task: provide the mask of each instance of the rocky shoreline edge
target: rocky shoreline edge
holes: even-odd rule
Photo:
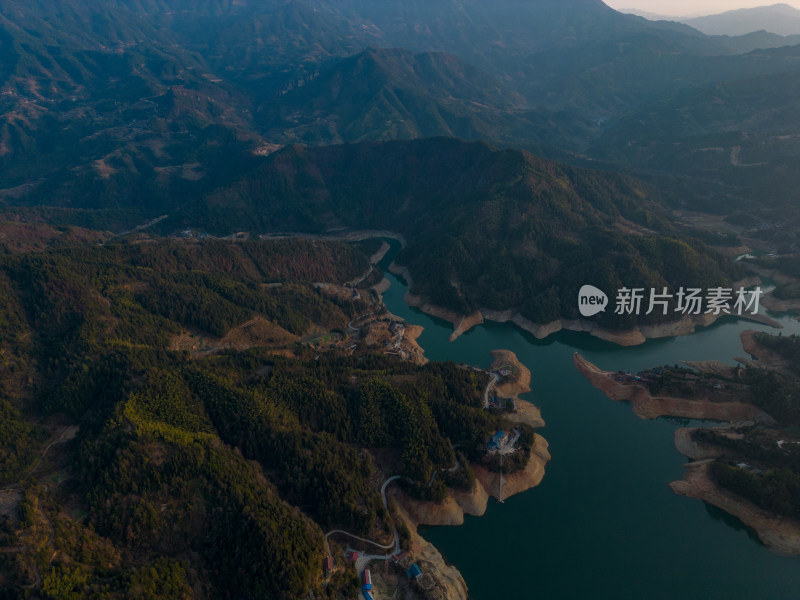
[[[723,449],[715,444],[697,442],[691,437],[696,428],[681,428],[676,431],[674,437],[676,450],[691,460],[685,466],[686,471],[683,479],[669,483],[672,492],[691,498],[700,499],[739,519],[743,524],[753,530],[764,545],[777,554],[788,556],[800,555],[800,523],[765,511],[749,501],[723,488],[714,482],[709,473],[710,465],[714,459],[723,454]],[[671,417],[714,420],[727,423],[721,429],[746,421],[773,421],[771,417],[755,406],[738,401],[720,402],[664,397],[653,397],[645,387],[634,383],[626,384],[615,381],[613,372],[603,371],[575,352],[573,357],[576,367],[592,384],[609,398],[616,401],[630,401],[635,414],[642,418]],[[747,351],[755,350],[752,332],[746,331],[741,334]]]
[[[725,315],[704,314],[686,316],[679,320],[659,325],[641,325],[631,330],[619,331],[602,328],[595,323],[585,319],[560,319],[544,324],[536,323],[521,315],[518,310],[512,309],[501,311],[482,308],[469,315],[463,315],[431,303],[428,298],[407,291],[404,300],[410,306],[418,308],[423,312],[451,323],[455,327],[449,341],[453,341],[474,327],[488,321],[502,323],[511,322],[540,340],[563,330],[588,333],[597,338],[625,347],[640,345],[651,339],[688,335],[695,332],[698,327],[708,327]],[[413,279],[407,268],[392,262],[388,271],[405,279],[410,290],[413,285]],[[751,315],[744,314],[742,318],[781,329],[782,324],[763,314]],[[748,287],[760,283],[760,279],[756,277],[736,282],[733,287]]]
[[[387,492],[398,508],[398,514],[405,522],[411,534],[411,549],[414,555],[434,566],[440,579],[447,600],[469,600],[467,587],[460,572],[453,566],[448,564],[437,549],[420,535],[416,529],[420,526],[454,526],[463,524],[465,515],[480,516],[485,515],[490,497],[503,500],[539,485],[544,478],[546,465],[551,458],[547,440],[537,433],[526,469],[514,473],[503,475],[502,498],[499,497],[500,474],[490,471],[483,465],[472,463],[476,480],[471,490],[448,489],[447,497],[440,503],[418,501],[410,497],[397,486],[392,486]],[[519,361],[514,353],[506,350],[496,350],[492,352],[494,359],[491,369],[497,369],[505,365],[511,365],[516,375],[512,379],[497,386],[496,391],[501,398],[514,399],[518,410],[507,417],[515,422],[526,423],[538,428],[545,425],[538,408],[534,405],[519,398],[520,394],[530,391],[531,372]]]

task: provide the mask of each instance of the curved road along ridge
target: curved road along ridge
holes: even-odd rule
[[[361,554],[356,562],[356,571],[360,574],[364,569],[368,563],[374,560],[389,560],[392,556],[400,551],[400,543],[398,529],[394,527],[394,540],[392,544],[385,545],[363,538],[342,530],[333,530],[325,534],[325,542],[327,555],[331,556],[329,541],[328,537],[334,534],[339,534],[347,536],[356,540],[371,544],[381,549],[390,550],[392,551],[388,554],[375,555]],[[386,495],[386,489],[390,483],[401,478],[399,474],[386,479],[381,487],[381,493],[384,507],[388,512],[388,503]]]

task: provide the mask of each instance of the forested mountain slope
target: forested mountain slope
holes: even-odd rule
[[[643,183],[617,175],[568,167],[517,150],[498,150],[486,145],[442,138],[404,142],[366,143],[320,148],[290,147],[269,157],[262,165],[234,185],[221,188],[161,223],[167,229],[204,224],[214,231],[323,231],[335,227],[394,230],[404,234],[409,245],[398,257],[398,262],[409,266],[417,291],[430,297],[437,304],[464,313],[481,306],[497,310],[522,307],[528,318],[543,323],[564,316],[575,317],[577,290],[590,279],[602,288],[617,289],[624,285],[657,288],[729,282],[738,271],[694,239],[684,238],[664,219]],[[634,323],[611,315],[600,316],[611,327],[629,327]]]
[[[355,277],[366,265],[366,256],[346,245],[296,241],[250,242],[159,242],[64,248],[0,258],[0,292],[3,304],[0,377],[0,484],[3,490],[0,519],[0,577],[3,598],[23,598],[31,586],[48,596],[127,598],[132,591],[146,598],[227,597],[299,598],[310,591],[324,594],[321,565],[326,552],[322,532],[337,528],[385,541],[395,522],[380,500],[379,483],[387,474],[403,474],[410,494],[439,499],[446,489],[442,477],[433,482],[432,472],[454,464],[453,443],[460,443],[462,456],[479,461],[485,452],[484,438],[507,423],[482,408],[486,376],[451,364],[415,365],[366,352],[319,351],[292,341],[240,350],[194,354],[174,348],[175,337],[187,330],[218,336],[254,318],[270,321],[289,334],[343,329],[364,302],[325,297],[309,283],[323,275],[338,282]],[[330,594],[354,594],[354,571],[343,565],[327,585]]]

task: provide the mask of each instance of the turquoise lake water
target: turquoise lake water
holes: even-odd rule
[[[421,528],[421,533],[463,574],[474,600],[502,598],[652,600],[780,600],[800,598],[800,558],[784,558],[771,553],[738,520],[701,501],[675,495],[667,484],[682,477],[685,458],[674,449],[673,434],[677,428],[698,422],[672,419],[642,420],[634,415],[629,404],[611,401],[591,386],[575,368],[571,359],[575,350],[603,369],[631,371],[688,360],[718,360],[735,365],[734,357],[744,355],[738,336],[745,329],[777,331],[752,322],[729,320],[684,337],[651,341],[639,347],[622,348],[584,334],[563,332],[540,341],[513,325],[486,323],[449,343],[452,326],[409,307],[404,301],[405,283],[386,272],[392,285],[383,298],[391,312],[426,329],[418,340],[429,360],[450,360],[489,367],[492,349],[511,349],[532,372],[532,392],[522,397],[540,407],[547,426],[538,432],[548,440],[552,457],[541,485],[500,503],[492,500],[484,517],[467,517],[464,526]],[[800,324],[792,317],[782,316],[783,334],[800,333]]]

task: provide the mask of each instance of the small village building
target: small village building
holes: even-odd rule
[[[489,444],[489,448],[499,448],[502,443],[502,441],[505,436],[505,433],[502,429],[493,436]]]
[[[362,590],[367,591],[372,590],[372,581],[371,574],[369,569],[365,569],[363,573],[362,583]]]

